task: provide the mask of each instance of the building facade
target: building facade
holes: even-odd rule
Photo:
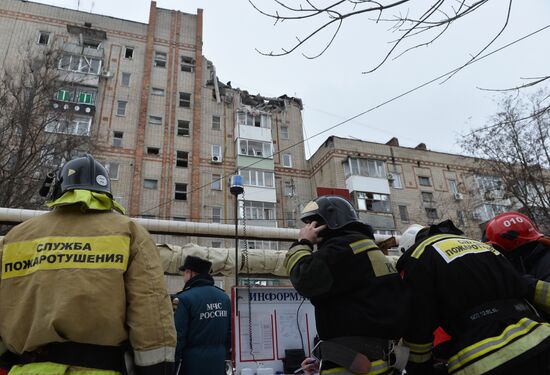
[[[4,53],[4,64],[16,64],[19,50],[27,45],[33,48],[62,48],[58,68],[63,74],[62,86],[52,102],[52,110],[71,111],[71,120],[67,123],[50,125],[47,131],[92,138],[94,146],[93,153],[108,168],[112,182],[113,195],[127,209],[129,216],[234,224],[235,209],[234,198],[229,191],[229,176],[238,173],[243,176],[245,192],[238,204],[238,214],[247,218],[250,225],[294,227],[299,206],[311,198],[308,167],[304,156],[302,124],[302,103],[300,99],[283,96],[272,98],[255,95],[219,82],[214,65],[203,56],[203,13],[200,8],[195,15],[159,8],[151,1],[148,24],[19,0],[0,1],[0,48]],[[231,246],[230,242],[214,239],[190,239],[207,246]],[[264,241],[249,241],[250,247],[273,248],[274,244]],[[175,243],[189,241],[159,236],[157,240]]]
[[[449,218],[468,235],[474,238],[481,238],[481,224],[499,213],[512,209],[514,205],[511,199],[507,198],[500,178],[492,175],[479,172],[474,158],[431,151],[422,143],[415,148],[401,147],[397,139],[393,137],[387,144],[382,144],[330,136],[311,158],[313,195],[320,195],[332,189],[340,189],[335,192],[348,197],[358,211],[361,218],[372,226],[378,234],[400,234],[411,224],[429,225]]]

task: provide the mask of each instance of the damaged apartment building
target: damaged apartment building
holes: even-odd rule
[[[220,82],[216,76],[215,65],[203,56],[203,10],[199,9],[193,14],[159,8],[151,1],[148,23],[142,23],[27,1],[5,0],[0,3],[0,48],[5,54],[5,64],[17,64],[19,50],[30,43],[34,49],[62,48],[64,54],[57,67],[66,79],[52,103],[52,107],[70,112],[72,121],[68,126],[52,126],[48,131],[69,133],[81,137],[90,137],[94,146],[94,156],[108,167],[115,197],[125,207],[130,216],[200,222],[234,224],[235,198],[229,193],[229,177],[237,172],[243,176],[245,191],[238,206],[238,215],[246,218],[247,225],[294,227],[302,207],[312,196],[303,145],[302,100],[284,95],[272,98],[253,94]],[[216,247],[232,245],[232,241],[215,238],[178,238],[159,235],[157,241],[177,244],[191,241],[203,245]],[[252,240],[247,244],[252,248],[278,248],[275,242]]]

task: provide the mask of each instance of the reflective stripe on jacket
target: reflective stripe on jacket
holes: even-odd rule
[[[128,341],[134,350],[136,366],[145,366],[174,361],[176,338],[171,304],[165,285],[159,254],[147,231],[129,218],[111,211],[82,211],[79,205],[57,207],[51,212],[31,219],[13,228],[0,243],[0,337],[11,352],[18,353],[35,350],[48,343],[68,341],[116,347]]]

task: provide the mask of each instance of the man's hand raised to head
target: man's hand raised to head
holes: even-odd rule
[[[324,225],[317,226],[317,221],[313,221],[307,225],[299,230],[298,240],[307,240],[314,244],[319,243],[321,239],[318,234],[328,226]]]

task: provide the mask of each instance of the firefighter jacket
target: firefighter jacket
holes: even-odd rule
[[[79,204],[56,207],[53,211],[26,221],[12,229],[3,239],[0,248],[0,337],[9,350],[15,353],[31,352],[49,343],[70,342],[108,346],[119,346],[128,341],[133,350],[135,364],[142,369],[166,368],[171,362],[173,367],[176,338],[171,305],[165,286],[159,254],[147,231],[129,218],[110,210],[86,210]]]
[[[316,323],[319,336],[322,340],[345,336],[361,336],[392,339],[399,339],[404,332],[407,314],[408,294],[403,283],[392,264],[378,248],[374,242],[372,234],[365,224],[353,223],[338,230],[326,230],[321,233],[322,240],[315,251],[309,241],[294,242],[285,259],[285,266],[295,289],[302,295],[310,299],[315,308]]]
[[[181,368],[178,374],[193,375],[197,374],[210,375],[225,375],[225,361],[231,345],[230,330],[231,308],[229,296],[222,290],[216,287],[211,276],[204,274],[199,274],[190,279],[186,284],[184,290],[177,295],[179,301],[175,316],[175,320],[177,332],[177,339],[176,362],[181,361]]]
[[[526,282],[505,257],[488,245],[465,237],[449,221],[433,226],[398,260],[397,268],[412,291],[411,320],[404,340],[410,351],[407,374],[431,374],[431,355],[434,328],[440,326],[452,336],[451,356],[448,363],[449,374],[485,374],[497,368],[502,369],[520,356],[538,355],[542,351],[548,351],[550,344],[550,326],[542,321],[524,302],[525,298],[535,302],[535,292]],[[539,298],[539,302],[548,303]]]

